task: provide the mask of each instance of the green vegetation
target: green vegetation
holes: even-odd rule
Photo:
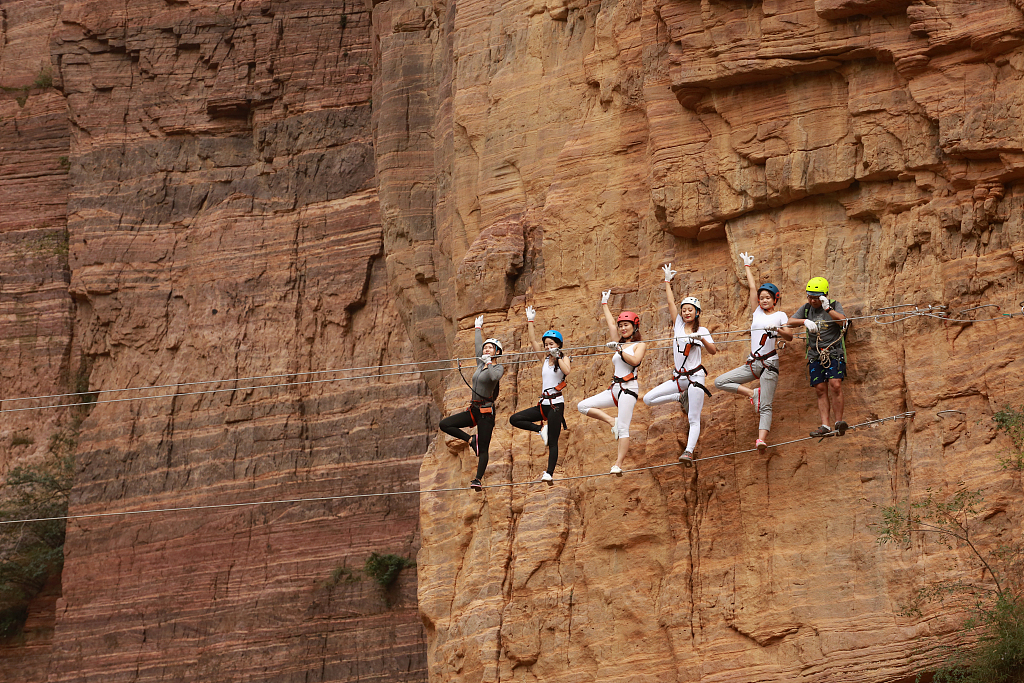
[[[40,519],[45,521],[0,524],[0,638],[15,635],[24,625],[29,601],[39,593],[51,578],[60,574],[63,564],[63,547],[67,520],[57,518],[67,515],[68,501],[74,478],[73,452],[76,446],[76,434],[68,429],[53,434],[47,459],[35,465],[16,467],[9,472],[0,490],[0,521]]]
[[[1024,405],[1016,408],[1007,406],[993,415],[993,419],[997,424],[999,429],[1006,432],[1009,436],[1014,447],[1014,451],[1010,454],[999,458],[999,462],[1004,469],[1012,469],[1018,471],[1024,470]]]
[[[333,570],[329,579],[323,583],[323,587],[328,590],[332,590],[341,583],[354,583],[360,581],[359,572],[350,569],[344,566],[338,566]]]
[[[58,162],[61,168],[67,171],[70,169],[70,162],[68,156],[61,156],[58,158]]]
[[[34,81],[33,86],[39,88],[49,88],[53,86],[53,75],[51,66],[48,65],[41,68]]]
[[[379,554],[374,552],[367,558],[364,569],[365,573],[376,582],[381,589],[386,590],[391,587],[402,569],[416,566],[414,561],[394,554]]]
[[[977,581],[947,580],[919,589],[912,602],[902,613],[907,616],[922,616],[921,606],[929,602],[950,602],[967,611],[968,616],[959,629],[965,640],[974,644],[947,648],[943,662],[935,673],[934,681],[964,683],[1024,683],[1024,542],[996,543],[990,539],[998,535],[979,536],[984,515],[980,509],[983,499],[981,490],[967,490],[962,483],[951,497],[939,498],[929,489],[924,500],[911,504],[894,505],[883,509],[883,522],[879,534],[879,542],[907,545],[917,535],[933,538],[948,548],[966,549],[976,571],[962,574],[979,577]]]

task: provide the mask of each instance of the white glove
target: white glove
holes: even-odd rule
[[[491,356],[488,354],[482,354],[480,358],[485,365],[490,363],[491,361]]]
[[[693,345],[703,346],[700,335],[690,335],[688,338],[688,343],[695,344]]]
[[[819,300],[821,303],[822,307],[825,311],[829,311],[831,308],[828,298],[824,295],[820,295]]]
[[[557,360],[562,358],[562,353],[560,349],[556,348],[549,350],[548,354],[552,359]]]
[[[606,305],[609,301],[611,294],[612,290],[608,290],[606,291],[602,291],[602,296],[601,303]]]
[[[607,342],[605,347],[619,351],[621,351],[621,344],[618,342]]]
[[[768,326],[770,327],[765,327],[764,330],[766,333],[773,334],[777,333],[779,328],[772,326]]]
[[[485,316],[481,315],[475,319],[475,328],[477,329],[481,329],[484,321],[484,317]]]
[[[536,310],[531,306],[527,306],[525,311],[528,322],[533,322],[535,319]]]
[[[673,270],[670,263],[661,267],[664,273],[664,281],[667,283],[671,282],[673,278],[677,273],[677,271]]]
[[[817,324],[813,321],[809,319],[804,319],[804,325],[808,332],[812,334],[817,334],[819,330]]]
[[[751,266],[754,262],[754,257],[745,252],[741,252],[739,255],[744,262],[744,266]]]

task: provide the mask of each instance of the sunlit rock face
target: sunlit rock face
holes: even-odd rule
[[[1021,125],[1024,16],[1014,3],[802,2],[425,2],[386,0],[373,8],[373,125],[381,215],[390,284],[418,359],[471,355],[472,319],[485,315],[485,335],[505,339],[509,352],[526,349],[524,307],[537,307],[539,329],[559,328],[573,347],[607,342],[599,292],[611,288],[613,310],[637,310],[647,339],[663,339],[671,330],[659,266],[674,263],[676,297],[695,294],[703,303],[702,322],[729,344],[704,359],[711,379],[745,360],[746,338],[751,312],[737,251],[754,253],[756,278],[780,285],[788,314],[799,308],[808,278],[824,275],[849,316],[865,316],[891,306],[944,306],[963,317],[991,322],[951,323],[927,317],[856,320],[850,332],[845,418],[852,424],[913,411],[913,417],[853,430],[841,439],[801,441],[751,453],[757,427],[747,401],[719,391],[706,402],[695,471],[672,466],[629,474],[423,497],[420,514],[419,609],[427,626],[429,670],[432,681],[835,681],[888,681],[912,675],[936,662],[935,644],[955,642],[956,611],[932,605],[917,620],[897,615],[918,587],[947,578],[979,578],[966,554],[926,540],[903,548],[876,543],[882,505],[961,485],[985,491],[986,541],[1021,535],[1020,480],[997,465],[1009,444],[990,419],[1002,405],[1023,403],[1020,304],[1024,296],[1024,146]],[[571,410],[574,403],[607,387],[612,374],[608,355],[576,353],[557,478],[608,472],[616,450],[606,427]],[[539,366],[508,365],[485,485],[537,480],[547,459],[539,438],[508,426],[507,415],[536,403],[540,388]],[[800,440],[819,424],[800,339],[783,350],[771,443]],[[675,405],[635,410],[627,468],[673,463],[685,444],[686,420]],[[425,488],[465,487],[477,463],[457,442],[434,441],[419,476]],[[457,374],[427,379],[446,414],[463,409],[470,395]],[[670,377],[668,343],[654,342],[639,376],[643,391]]]

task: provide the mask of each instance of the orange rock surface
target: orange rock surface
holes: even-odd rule
[[[937,662],[936,645],[956,642],[956,611],[931,604],[919,620],[897,616],[916,588],[947,578],[973,576],[968,556],[926,540],[901,548],[876,543],[881,506],[964,485],[986,491],[985,514],[1004,538],[1021,538],[1020,479],[997,465],[1010,444],[990,419],[1002,405],[1023,403],[1020,306],[1024,293],[1020,121],[1021,9],[1010,3],[805,2],[701,3],[687,1],[443,3],[389,0],[375,4],[374,112],[379,184],[389,273],[419,358],[469,355],[473,316],[486,315],[485,333],[526,349],[524,305],[536,306],[540,328],[558,327],[573,347],[607,342],[598,292],[613,289],[612,308],[640,311],[648,339],[671,335],[659,266],[674,263],[676,296],[697,295],[711,331],[745,330],[751,317],[737,251],[756,255],[755,276],[783,288],[783,310],[794,313],[810,276],[825,275],[850,316],[864,316],[891,306],[945,305],[950,313],[994,303],[964,316],[996,321],[954,324],[931,318],[858,320],[851,331],[845,417],[853,424],[912,411],[914,418],[861,428],[823,443],[805,437],[819,422],[800,340],[784,350],[771,442],[804,441],[750,453],[757,429],[747,401],[719,391],[705,404],[696,471],[672,466],[611,477],[487,489],[481,494],[427,496],[422,501],[419,600],[428,631],[432,681],[889,681],[912,676]],[[568,386],[568,424],[556,479],[608,472],[616,451],[605,424],[580,417],[571,406],[611,382],[609,356],[580,350]],[[538,438],[508,426],[507,415],[536,403],[539,367],[528,363],[506,373],[486,485],[537,480],[547,455]],[[685,441],[686,422],[677,406],[637,407],[627,468],[673,464]],[[437,440],[420,470],[423,487],[466,486],[476,462],[458,443]],[[739,334],[706,364],[711,378],[744,361],[747,335]],[[659,347],[640,368],[642,391],[670,377],[671,356]],[[431,384],[449,413],[463,408],[469,393],[457,377]]]

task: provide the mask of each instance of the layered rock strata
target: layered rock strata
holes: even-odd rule
[[[757,429],[747,401],[719,392],[706,402],[696,471],[669,466],[626,475],[489,489],[478,495],[428,497],[422,503],[419,602],[428,631],[431,680],[894,681],[935,665],[938,645],[956,642],[956,610],[930,604],[920,619],[897,616],[917,588],[947,579],[977,578],[968,554],[926,540],[899,548],[876,543],[882,505],[965,486],[986,492],[984,543],[1021,536],[1020,479],[997,465],[1009,445],[990,418],[1002,405],[1022,403],[1019,304],[1024,294],[1019,107],[1024,15],[1011,3],[808,2],[704,3],[681,1],[446,3],[388,0],[374,5],[374,131],[389,274],[419,358],[468,355],[473,316],[485,314],[485,332],[525,349],[525,304],[538,308],[538,324],[565,332],[569,346],[591,347],[607,341],[598,292],[611,288],[613,308],[638,310],[648,339],[671,334],[659,265],[675,263],[677,296],[696,295],[725,352],[704,360],[712,378],[744,361],[747,339],[750,312],[736,252],[755,253],[757,278],[779,284],[789,314],[802,303],[804,282],[823,274],[850,316],[865,316],[891,306],[943,305],[954,316],[992,321],[950,323],[927,317],[858,319],[850,332],[845,418],[854,424],[913,411],[912,418],[854,430],[841,440],[799,442],[750,453]],[[609,385],[609,357],[581,349],[570,381],[568,429],[555,479],[607,472],[616,451],[604,424],[577,416],[571,405]],[[506,374],[486,484],[535,481],[547,457],[539,439],[508,427],[506,416],[536,402],[540,369],[531,363]],[[798,441],[818,424],[800,340],[784,350],[771,442]],[[672,464],[685,442],[686,423],[677,406],[636,409],[628,467]],[[457,443],[436,441],[420,470],[423,487],[465,486],[476,463]],[[670,377],[671,354],[658,341],[640,371],[643,391]],[[462,408],[468,395],[459,378],[438,377],[431,386],[449,412]]]
[[[63,172],[69,241],[65,290],[75,299],[75,344],[90,371],[84,381],[100,398],[81,426],[72,514],[242,503],[258,506],[79,519],[69,524],[62,597],[57,601],[52,653],[41,681],[187,680],[425,680],[423,628],[414,603],[415,576],[407,569],[387,594],[359,571],[371,551],[413,557],[418,546],[418,496],[336,497],[415,490],[420,459],[438,418],[422,378],[407,365],[382,371],[335,371],[407,363],[412,351],[387,287],[370,131],[369,12],[361,6],[319,2],[171,3],[156,1],[121,4],[74,2],[50,5],[56,19],[47,35],[69,152]],[[137,393],[116,390],[156,384],[162,388]]]

